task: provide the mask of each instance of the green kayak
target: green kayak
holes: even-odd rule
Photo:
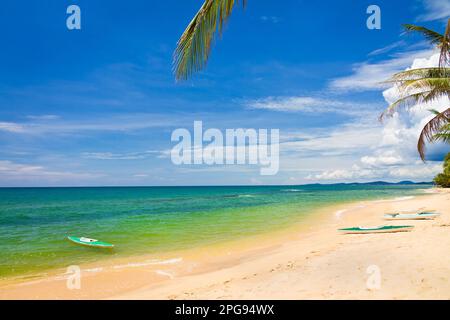
[[[353,234],[374,233],[383,233],[398,232],[402,232],[411,231],[413,228],[413,226],[406,225],[400,226],[394,226],[390,225],[388,226],[364,227],[355,227],[338,229],[340,232],[348,234]]]
[[[86,246],[99,248],[103,248],[110,249],[114,247],[114,245],[109,243],[104,242],[94,239],[92,239],[84,237],[80,237],[68,236],[67,239],[76,244]]]

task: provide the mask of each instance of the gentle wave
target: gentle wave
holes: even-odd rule
[[[101,267],[97,267],[99,268],[94,268],[82,270],[85,272],[89,272],[94,273],[103,271],[103,268]]]
[[[403,196],[402,197],[398,197],[391,199],[387,199],[375,200],[372,202],[376,203],[391,202],[403,201],[410,200],[416,197],[412,196]]]
[[[343,209],[339,210],[334,213],[335,217],[339,219],[340,218],[341,218],[344,213],[348,211],[348,209]]]
[[[432,194],[439,193],[439,190],[433,189],[422,189],[421,191],[424,193],[428,194]]]
[[[334,214],[337,219],[340,219],[344,214],[350,211],[357,209],[365,208],[367,206],[363,204],[359,204],[351,208],[347,208],[339,210],[337,210]]]
[[[174,264],[182,261],[182,258],[172,258],[174,259],[162,260],[155,259],[144,261],[146,262],[138,263],[130,263],[123,265],[117,265],[113,267],[115,269],[119,269],[131,267],[139,267],[153,265],[161,265]]]
[[[160,270],[156,270],[155,272],[156,274],[169,277],[171,279],[175,278],[174,277],[174,275],[168,272]]]
[[[414,196],[402,196],[404,197],[400,197],[394,198],[393,202],[394,201],[402,201],[409,200],[414,198]]]

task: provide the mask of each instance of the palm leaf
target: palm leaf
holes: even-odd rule
[[[404,71],[399,72],[393,75],[389,80],[385,81],[385,83],[390,83],[401,82],[414,79],[435,78],[446,78],[450,77],[450,68],[444,68],[432,67],[430,68],[424,68],[412,69]]]
[[[399,88],[404,92],[415,92],[418,90],[435,90],[435,92],[440,92],[441,95],[450,94],[450,78],[425,78],[423,79],[418,79],[405,81]]]
[[[430,102],[439,98],[442,96],[450,96],[450,68],[421,68],[404,71],[394,74],[389,81],[396,83],[402,97],[393,103],[381,114],[379,119],[382,120],[386,116],[392,116],[398,108],[411,106],[418,103],[425,103]]]
[[[221,35],[225,23],[231,15],[234,6],[239,0],[205,0],[202,6],[189,24],[178,41],[177,46],[174,52],[173,67],[176,79],[179,80],[184,80],[197,71],[201,70],[206,64],[210,54],[211,46],[216,34]],[[246,0],[242,0],[243,6],[246,4]]]
[[[450,17],[448,20],[446,29],[444,34],[444,38],[441,45],[441,50],[440,54],[439,67],[443,67],[448,65],[450,60]]]
[[[441,141],[445,143],[450,143],[450,125],[447,125],[443,127],[440,132],[434,135],[433,136],[433,141]]]
[[[406,33],[415,32],[422,34],[431,44],[438,45],[443,42],[444,37],[445,36],[437,32],[422,26],[419,26],[411,24],[403,24],[404,29]]]
[[[425,161],[425,145],[426,141],[431,142],[435,140],[434,136],[441,133],[442,128],[447,125],[450,121],[450,108],[449,108],[441,112],[433,111],[436,115],[430,121],[429,120],[422,130],[419,136],[417,147],[420,156],[423,161]]]
[[[387,116],[391,116],[400,108],[408,108],[416,104],[421,103],[427,103],[437,99],[444,95],[448,95],[449,93],[448,89],[441,90],[440,88],[432,88],[430,89],[421,91],[416,93],[410,94],[399,99],[393,103],[380,115],[379,120],[382,121]]]
[[[444,35],[424,27],[410,24],[403,24],[406,33],[412,32],[416,32],[422,34],[431,44],[435,45],[440,48],[440,52],[439,67],[442,68],[446,66],[450,60],[450,20],[449,18],[446,29]]]

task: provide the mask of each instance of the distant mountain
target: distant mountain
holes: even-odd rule
[[[360,182],[345,183],[325,184],[328,185],[427,185],[434,184],[431,182],[420,182],[406,181],[394,182],[378,181],[375,181],[371,182]],[[319,183],[315,183],[317,184],[312,184],[315,185],[323,185]]]
[[[375,182],[363,183],[361,184],[378,185],[419,185],[432,184],[432,182],[422,182],[404,181],[396,182],[396,183],[381,181],[373,181]]]

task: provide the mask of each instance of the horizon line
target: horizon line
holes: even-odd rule
[[[408,180],[403,180],[396,182],[392,182],[380,180],[374,180],[376,181],[360,182],[347,182],[325,183],[318,183],[296,184],[252,184],[230,185],[114,185],[72,186],[0,186],[0,189],[15,188],[173,188],[180,187],[178,188],[213,187],[276,187],[299,186],[322,185],[346,185],[357,184],[361,185],[374,184],[384,184],[399,185],[406,184],[404,185],[413,184],[427,184],[434,185],[433,181],[424,181],[416,182]]]

